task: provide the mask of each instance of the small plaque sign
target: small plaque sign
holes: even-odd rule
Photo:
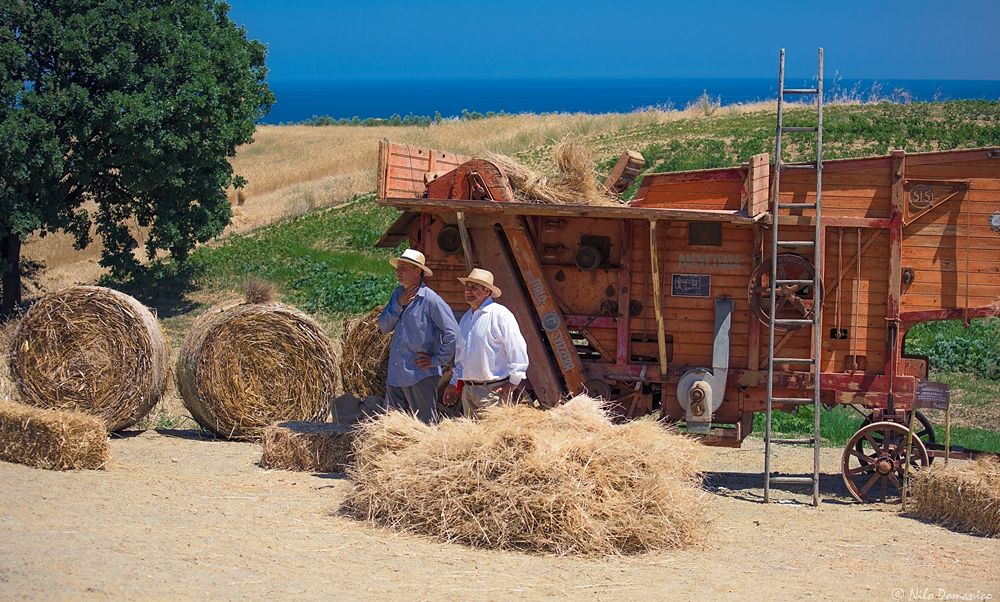
[[[948,408],[950,397],[950,390],[948,384],[926,381],[920,381],[917,386],[914,403],[914,408],[919,409],[930,409],[945,410]]]
[[[706,298],[710,297],[711,276],[707,274],[673,274],[672,278],[671,295],[683,297],[702,297]]]

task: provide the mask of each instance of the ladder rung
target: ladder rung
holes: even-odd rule
[[[813,280],[801,279],[779,279],[774,282],[779,286],[782,285],[796,284],[807,285],[815,285],[815,282]]]
[[[779,169],[803,170],[810,169],[816,169],[817,163],[807,163],[805,164],[780,164]]]
[[[773,403],[796,404],[802,405],[806,404],[810,404],[814,402],[814,398],[792,397],[775,397],[771,399]]]
[[[814,444],[815,440],[814,438],[803,438],[799,439],[770,439],[771,443],[777,444],[796,445]]]
[[[820,127],[814,126],[805,127],[797,126],[788,126],[786,127],[782,127],[782,132],[818,132]]]
[[[784,94],[818,94],[818,89],[814,88],[785,88],[783,91]]]
[[[814,324],[813,320],[809,319],[775,319],[772,321],[776,324],[799,325],[805,325]]]
[[[777,241],[778,246],[797,247],[801,246],[805,246],[810,247],[815,245],[815,241]]]
[[[776,357],[772,360],[775,364],[782,363],[792,363],[811,364],[815,361],[811,358],[804,358],[782,357]]]
[[[780,484],[791,484],[812,485],[814,481],[813,477],[785,476],[770,476],[770,482]]]
[[[816,209],[817,205],[814,203],[779,203],[778,206],[779,209]]]

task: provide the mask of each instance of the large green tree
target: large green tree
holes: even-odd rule
[[[161,249],[182,260],[195,245],[221,233],[232,217],[225,188],[244,183],[227,162],[238,145],[251,142],[256,120],[267,113],[274,99],[265,82],[265,47],[228,18],[228,5],[218,0],[0,0],[0,267],[2,286],[1,315],[7,315],[21,298],[20,247],[30,233],[70,232],[80,249],[89,244],[93,226],[103,239],[102,265],[121,278],[136,268],[138,245],[127,225],[134,222],[148,229],[143,251],[150,259]]]

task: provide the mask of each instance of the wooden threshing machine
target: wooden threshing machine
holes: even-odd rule
[[[624,419],[656,412],[665,420],[681,422],[707,444],[739,446],[751,430],[754,414],[814,404],[853,404],[869,416],[844,451],[842,471],[849,490],[858,500],[883,499],[898,488],[905,453],[922,465],[940,453],[930,424],[924,420],[909,450],[904,450],[910,411],[947,404],[947,388],[927,380],[928,360],[905,354],[906,331],[918,322],[995,316],[1000,295],[1000,148],[909,154],[897,150],[886,156],[803,164],[770,164],[767,154],[754,156],[741,167],[645,175],[633,201],[616,206],[564,205],[516,202],[504,172],[488,161],[383,141],[379,150],[378,202],[403,211],[378,244],[392,247],[403,241],[424,253],[435,275],[427,282],[460,314],[466,309],[459,280],[474,264],[492,271],[528,342],[530,387],[541,404],[557,404],[570,392],[604,397]],[[607,182],[620,185],[638,172],[627,154]],[[818,485],[818,446],[815,477],[773,477],[765,457],[767,481]]]

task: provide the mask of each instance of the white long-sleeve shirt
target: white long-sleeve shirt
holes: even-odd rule
[[[527,346],[514,316],[509,309],[487,298],[479,308],[465,312],[459,323],[459,339],[456,343],[455,368],[451,383],[455,384],[458,380],[491,381],[507,378],[516,386],[525,377],[528,364]]]

